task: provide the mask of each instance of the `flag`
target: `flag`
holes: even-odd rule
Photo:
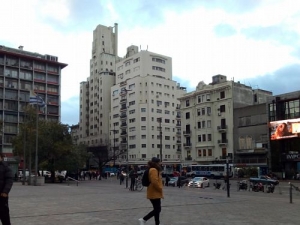
[[[30,91],[30,93],[29,104],[34,105],[38,105],[40,107],[45,107],[45,103],[43,99],[41,98],[43,97],[41,97],[32,91]]]

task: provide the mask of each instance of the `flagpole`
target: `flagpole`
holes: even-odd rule
[[[35,186],[37,186],[38,172],[38,127],[39,111],[39,106],[40,105],[36,104],[36,111],[37,115],[36,122],[36,143],[35,158]]]

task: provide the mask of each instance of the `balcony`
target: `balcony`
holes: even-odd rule
[[[217,130],[222,133],[222,132],[226,132],[227,128],[227,125],[220,125],[222,126],[217,126]]]
[[[122,113],[120,116],[120,118],[127,118],[127,114],[126,113]]]
[[[127,82],[125,81],[121,82],[120,83],[120,87],[128,85],[127,84]]]
[[[122,131],[120,135],[121,136],[126,136],[127,134],[127,132],[126,131]]]
[[[182,124],[178,123],[177,122],[176,127],[181,127],[181,125]]]
[[[181,120],[181,115],[176,114],[178,115],[176,115],[176,120]]]
[[[176,153],[181,153],[182,149],[181,151],[181,148],[177,148],[176,151]]]
[[[191,130],[185,130],[187,131],[183,131],[183,135],[186,136],[190,136],[191,134]]]
[[[120,103],[126,103],[127,101],[127,99],[126,98],[122,98],[120,101]]]
[[[226,139],[220,139],[222,140],[218,140],[218,144],[221,145],[227,145],[228,144],[228,140]]]
[[[181,132],[176,132],[176,136],[181,136]]]
[[[176,143],[177,145],[181,145],[181,140],[177,140]]]
[[[121,143],[121,145],[127,145],[127,140],[123,140],[119,143]]]
[[[123,128],[127,127],[127,123],[121,123],[120,127]]]
[[[126,105],[124,108],[123,105],[120,109],[121,113],[122,111],[126,111],[127,109]]]
[[[185,143],[182,145],[186,148],[189,148],[193,145],[190,143]]]

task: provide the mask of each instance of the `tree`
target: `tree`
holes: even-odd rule
[[[79,168],[82,168],[88,157],[86,147],[82,145],[77,146],[72,143],[72,140],[68,125],[62,124],[58,122],[42,120],[39,120],[38,125],[38,164],[40,169],[51,171],[53,180],[54,182],[54,171],[59,170],[75,171]],[[14,154],[18,156],[22,156],[24,151],[24,145],[26,144],[26,150],[35,146],[36,130],[36,111],[29,109],[26,112],[26,120],[20,127],[20,133],[14,138],[13,142]],[[30,159],[34,157],[35,151],[27,151],[27,157]],[[24,135],[26,135],[26,143],[24,141]]]
[[[88,147],[88,151],[89,153],[90,151],[92,160],[96,163],[99,171],[102,172],[102,168],[110,162],[114,161],[115,159],[124,154],[124,151],[119,149],[117,149],[114,151],[109,151],[110,146],[108,145],[110,144],[105,144],[107,145],[104,145]]]

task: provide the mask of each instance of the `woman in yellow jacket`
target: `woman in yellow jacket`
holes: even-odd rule
[[[154,216],[155,221],[155,225],[159,225],[160,223],[160,218],[159,220],[161,209],[161,200],[163,197],[163,190],[162,179],[160,173],[161,172],[160,159],[153,157],[151,161],[148,162],[149,172],[149,177],[150,183],[148,187],[147,188],[147,199],[149,199],[153,206],[153,210],[147,214],[147,215],[142,218],[139,219],[140,225],[145,225],[146,221],[147,221]]]

